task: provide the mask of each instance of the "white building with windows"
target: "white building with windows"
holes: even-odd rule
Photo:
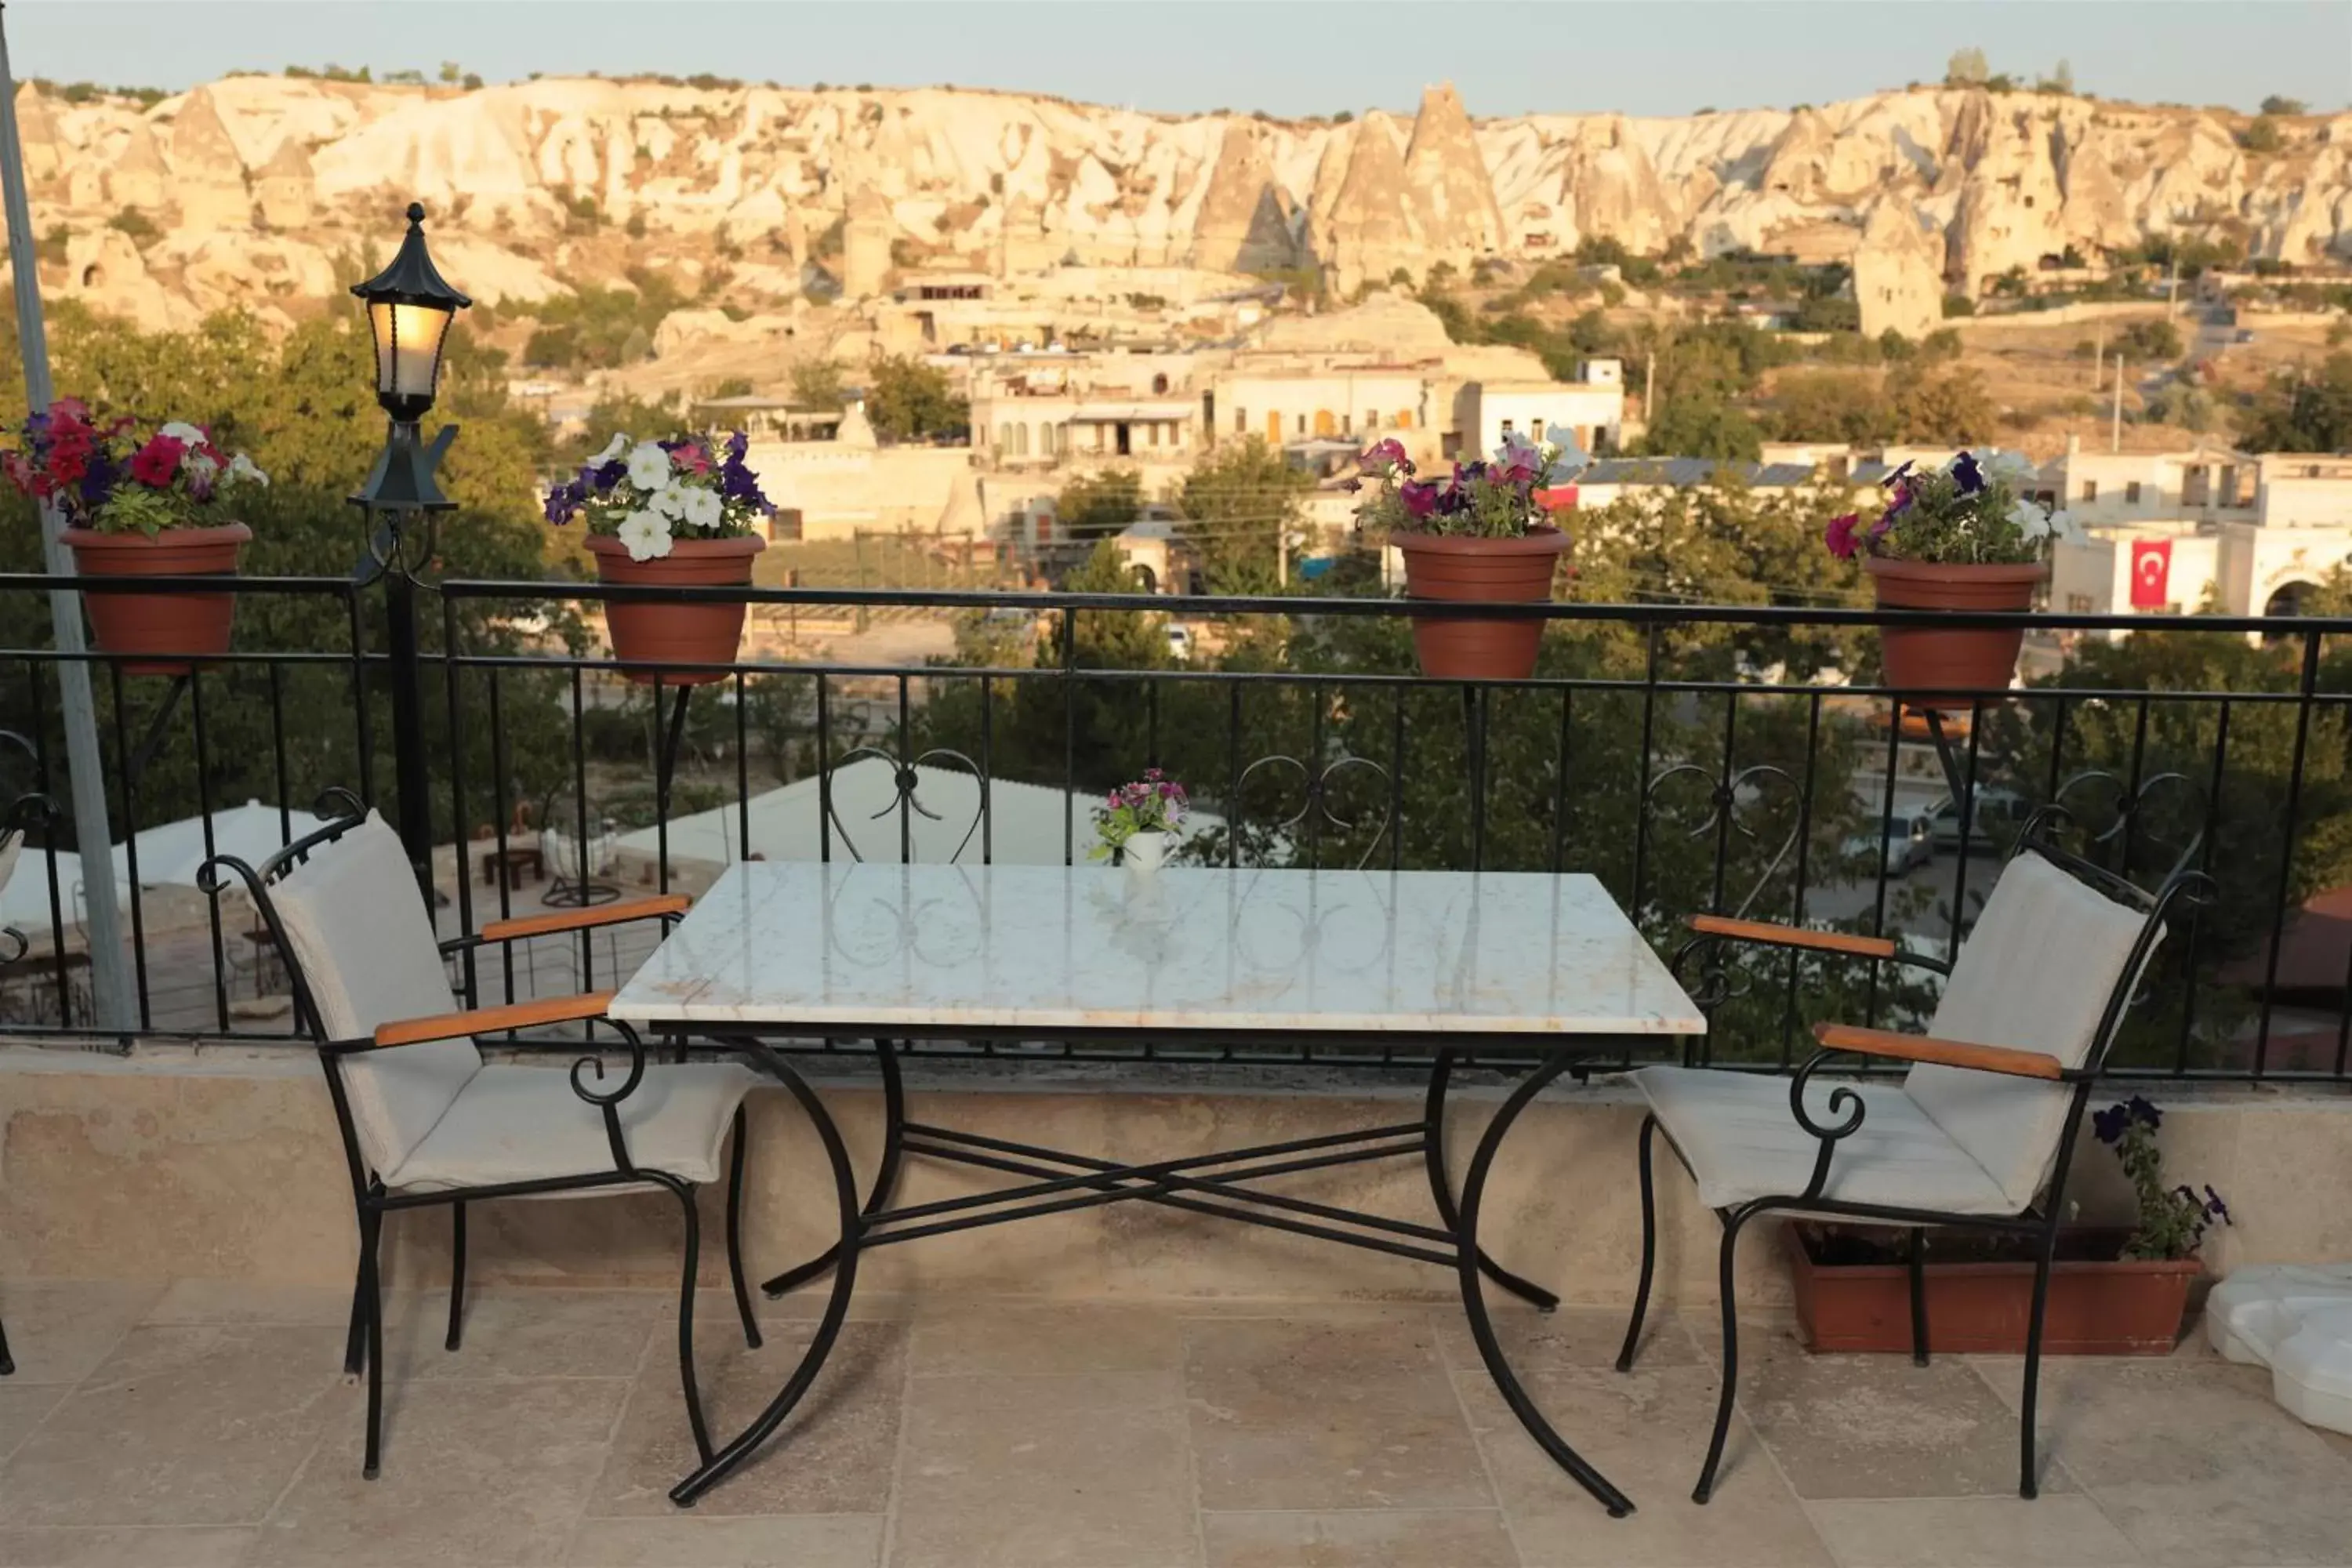
[[[1624,391],[1617,361],[1585,361],[1579,370],[1590,378],[1582,381],[1470,382],[1463,385],[1456,396],[1455,428],[1462,437],[1462,458],[1491,453],[1514,433],[1541,441],[1549,430],[1572,436],[1576,445],[1589,456],[1619,448],[1622,440]]]

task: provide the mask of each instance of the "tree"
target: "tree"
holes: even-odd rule
[[[2329,354],[2315,375],[2306,366],[2283,370],[2255,394],[2241,418],[2239,444],[2250,451],[2333,452],[2352,449],[2352,351],[2339,350]]]
[[[827,358],[813,355],[795,360],[788,370],[788,389],[791,401],[796,407],[817,410],[839,409],[845,402],[845,384],[840,367]]]
[[[2063,58],[2058,60],[2049,75],[2036,83],[2038,91],[2072,96],[2076,89],[2070,63]]]
[[[887,441],[914,441],[958,435],[970,429],[969,401],[953,395],[946,373],[911,356],[885,356],[873,362],[866,400],[866,414],[878,437]]]
[[[2261,113],[2266,116],[2299,116],[2306,113],[2306,106],[2303,100],[2279,95],[2271,95],[2264,98],[2259,106]]]
[[[445,84],[457,84],[462,80],[464,74],[458,62],[446,60],[439,65],[438,80]]]
[[[1266,593],[1276,587],[1278,542],[1297,526],[1297,496],[1313,486],[1312,478],[1290,465],[1278,450],[1254,437],[1244,442],[1222,444],[1197,461],[1175,496],[1185,539],[1201,560],[1211,592],[1222,594]]]
[[[1978,47],[1967,47],[1954,51],[1948,58],[1945,85],[1948,87],[1981,86],[1989,80],[1990,71],[1984,51]]]
[[[2122,332],[2117,340],[2119,352],[2135,360],[2178,360],[2184,351],[2183,341],[2176,325],[2169,320],[2132,321]]]
[[[605,446],[614,433],[628,435],[633,440],[667,439],[686,430],[686,413],[680,395],[673,391],[646,400],[623,389],[607,389],[596,398],[579,431],[557,443],[556,458],[566,466],[579,463]]]
[[[2284,138],[2275,121],[2266,115],[2255,118],[2238,132],[2236,140],[2241,149],[2259,154],[2269,154],[2278,153],[2284,145]]]
[[[1886,392],[1897,440],[1971,445],[1993,441],[1998,437],[1998,411],[1976,371],[1954,366],[1889,375]]]
[[[1785,372],[1779,380],[1767,412],[1769,425],[1776,438],[1867,445],[1893,438],[1892,415],[1877,378],[1864,374],[1832,371]]]
[[[1976,314],[1976,305],[1973,299],[1966,295],[1946,295],[1942,302],[1942,314],[1945,319],[1970,317]]]
[[[1064,485],[1056,502],[1056,521],[1064,535],[1076,540],[1100,540],[1118,532],[1140,518],[1142,504],[1141,479],[1134,470],[1109,469],[1075,477]]]
[[[1727,460],[1754,460],[1759,456],[1762,432],[1748,415],[1713,391],[1698,390],[1663,398],[1639,445],[1641,455],[1696,457]]]

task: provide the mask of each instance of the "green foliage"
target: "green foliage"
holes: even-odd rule
[[[970,428],[969,401],[953,394],[946,373],[911,356],[889,356],[874,361],[867,387],[866,414],[878,437],[887,441],[910,441],[958,436]]]
[[[70,235],[67,227],[61,223],[52,225],[42,236],[36,247],[37,258],[40,262],[51,265],[63,265],[67,259]]]
[[[2352,449],[2352,352],[2339,350],[2329,354],[2315,375],[2306,366],[2281,370],[2252,398],[2241,417],[2239,444],[2250,451],[2333,452]]]
[[[443,84],[456,85],[460,81],[464,74],[458,61],[445,60],[441,63],[436,79]]]
[[[2260,105],[2261,113],[2265,116],[2299,116],[2306,113],[2306,106],[2302,100],[2279,95],[2272,95],[2264,97]]]
[[[559,441],[554,454],[563,467],[574,467],[605,446],[614,433],[627,434],[633,441],[668,439],[687,430],[687,413],[681,396],[673,391],[649,400],[615,387],[603,392],[590,408],[582,430]]]
[[[585,192],[566,191],[557,193],[557,199],[564,213],[564,232],[568,235],[593,235],[603,226],[604,220],[603,210],[593,195]]]
[[[1970,317],[1976,314],[1976,305],[1973,298],[1964,295],[1946,295],[1942,302],[1942,314],[1945,319]]]
[[[1312,487],[1313,479],[1286,461],[1281,452],[1254,437],[1243,442],[1223,442],[1196,461],[1174,497],[1186,539],[1201,560],[1211,593],[1254,594],[1274,592],[1278,574],[1277,549],[1285,531],[1297,528],[1298,495]]]
[[[1746,413],[1714,391],[1699,390],[1663,396],[1657,413],[1652,417],[1638,447],[1641,455],[1700,457],[1729,460],[1754,460],[1759,456],[1762,431]]]
[[[2041,507],[2021,500],[2018,486],[2027,472],[2021,460],[1983,462],[1977,488],[1970,489],[1951,468],[1917,466],[1892,486],[1886,516],[1869,524],[1870,552],[1895,559],[1940,564],[1993,564],[2038,563],[2046,560],[2055,531]],[[1830,541],[1833,555],[1839,547],[1834,536]]]
[[[1110,469],[1072,478],[1063,487],[1056,502],[1056,521],[1063,533],[1075,540],[1101,540],[1120,531],[1141,517],[1142,491],[1140,476],[1132,470]]]
[[[1999,414],[1977,372],[1955,366],[1935,370],[1921,369],[1889,374],[1886,385],[1894,426],[1907,439],[1967,446],[1989,443],[1997,437]]]
[[[646,268],[632,268],[629,275],[632,287],[583,285],[572,296],[555,296],[533,307],[539,325],[527,341],[522,358],[527,364],[575,371],[611,368],[646,357],[653,332],[667,314],[687,303],[686,298],[664,275]]]
[[[110,215],[108,220],[108,226],[124,234],[139,246],[150,245],[162,237],[162,229],[147,214],[137,208],[124,207]]]
[[[2198,435],[2216,430],[2220,423],[2220,407],[2212,394],[2200,387],[2175,381],[2149,395],[2146,401],[2146,416],[2154,421],[2177,426]]]
[[[827,358],[811,355],[793,361],[788,372],[789,400],[797,407],[820,410],[842,408],[845,401],[845,382],[839,366]]]
[[[1831,297],[1809,296],[1801,301],[1792,323],[1795,330],[1810,332],[1858,331],[1860,327],[1859,305],[1853,300]]]
[[[1780,376],[1765,416],[1775,438],[1870,445],[1895,439],[1892,413],[1877,377],[1849,372],[1825,371],[1793,371]]]
[[[2276,122],[2266,115],[2255,118],[2238,132],[2236,138],[2237,144],[2244,151],[2258,154],[2272,154],[2280,151],[2284,145],[2284,138]]]

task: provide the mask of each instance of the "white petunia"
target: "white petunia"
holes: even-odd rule
[[[2024,500],[2020,500],[2012,505],[2009,520],[2016,525],[2029,541],[2040,541],[2051,532],[2052,519],[2037,503]]]
[[[616,531],[616,535],[627,550],[632,560],[639,562],[664,557],[670,553],[674,542],[668,523],[657,514],[648,510],[628,513]]]
[[[639,444],[630,450],[627,460],[627,477],[634,486],[649,495],[660,490],[671,479],[672,467],[670,455],[656,442],[647,441]]]
[[[685,490],[684,521],[695,528],[709,531],[718,529],[723,521],[724,506],[721,497],[714,490],[698,487]]]
[[[192,447],[205,442],[207,438],[202,429],[188,423],[176,421],[162,425],[158,435],[179,441],[184,445]]]
[[[184,470],[194,479],[209,479],[219,472],[220,464],[198,451],[190,451],[184,459]]]
[[[672,479],[664,483],[648,498],[647,506],[666,519],[674,521],[688,517],[688,499],[691,492],[687,487]]]
[[[2002,450],[1992,453],[1983,460],[1982,467],[1989,476],[1995,479],[2015,481],[2033,477],[2039,471],[2030,459],[2016,452]]]
[[[248,482],[266,487],[269,484],[268,476],[255,464],[247,454],[240,452],[232,457],[227,468],[227,479],[236,482]]]
[[[2060,540],[2072,540],[2081,537],[2082,531],[2070,511],[2061,509],[2049,513],[2048,524],[2050,531]]]
[[[621,456],[629,447],[630,438],[625,433],[615,433],[604,447],[589,459],[591,466],[601,467],[611,462]]]

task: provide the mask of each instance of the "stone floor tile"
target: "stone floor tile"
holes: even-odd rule
[[[2028,1500],[2020,1498],[1901,1499],[1825,1500],[1806,1505],[1812,1522],[1842,1568],[2131,1568],[2144,1561],[2136,1548],[2089,1497],[2063,1494]]]
[[[1810,1354],[1792,1348],[1759,1356],[1743,1355],[1740,1405],[1801,1497],[1808,1500],[2015,1495],[2019,1481],[2019,1431],[2015,1416],[1964,1358],[1940,1357],[1923,1369],[1905,1355]],[[2063,1468],[2040,1455],[2041,1487],[2045,1493],[2074,1489]]]
[[[561,1563],[572,1531],[596,1479],[628,1385],[617,1380],[553,1379],[495,1383],[420,1382],[389,1398],[380,1478],[371,1482],[361,1475],[362,1431],[355,1419],[331,1432],[268,1520],[244,1568],[413,1568],[425,1563],[464,1563],[493,1568]]]
[[[2040,1440],[2151,1563],[2191,1568],[2352,1563],[2352,1486],[2343,1454],[2272,1402],[2268,1373],[2233,1365],[2070,1357],[2045,1362],[2039,1408]],[[2011,1401],[2019,1394],[2011,1365],[1980,1367]]]
[[[258,1522],[311,1453],[333,1408],[349,1405],[334,1398],[342,1345],[340,1330],[264,1326],[158,1326],[135,1329],[0,1467],[0,1524],[15,1526],[140,1525],[230,1525]]]
[[[824,1316],[830,1300],[830,1277],[772,1299],[760,1290],[756,1272],[751,1279],[755,1319],[764,1326],[770,1320],[813,1321]],[[922,1296],[859,1289],[854,1290],[846,1320],[854,1321],[889,1321],[908,1320],[926,1305]],[[740,1322],[730,1286],[704,1286],[697,1291],[697,1320],[718,1318]],[[676,1295],[667,1291],[661,1295],[667,1310]]]
[[[634,1379],[646,1359],[649,1341],[658,1335],[665,1344],[675,1342],[676,1297],[651,1291],[580,1291],[549,1289],[496,1287],[467,1292],[460,1350],[446,1350],[447,1294],[440,1289],[415,1293],[412,1310],[401,1318],[386,1313],[385,1361],[387,1380],[494,1380],[571,1377]]]
[[[1549,1314],[1515,1303],[1504,1307],[1490,1287],[1490,1315],[1498,1341],[1513,1368],[1523,1373],[1576,1369],[1612,1369],[1622,1347],[1629,1314],[1622,1309],[1562,1307]],[[1671,1314],[1655,1314],[1646,1323],[1635,1364],[1644,1368],[1696,1364],[1699,1358],[1684,1322]],[[1484,1368],[1465,1315],[1458,1307],[1432,1309],[1444,1364],[1458,1371]]]
[[[182,1279],[173,1281],[143,1314],[142,1323],[173,1325],[232,1323],[319,1327],[348,1325],[352,1300],[352,1290],[342,1288],[258,1283],[234,1279]],[[387,1323],[416,1315],[407,1292],[386,1293]],[[446,1311],[446,1298],[436,1299]]]
[[[5,1322],[16,1371],[10,1381],[19,1384],[78,1384],[110,1353],[165,1289],[162,1284],[146,1282],[10,1280],[0,1283],[0,1322]]]
[[[1501,1512],[1490,1510],[1364,1510],[1320,1513],[1303,1512],[1206,1513],[1202,1516],[1208,1568],[1518,1568],[1519,1562]]]
[[[1111,1305],[970,1306],[947,1304],[918,1313],[914,1323],[910,1366],[913,1375],[1034,1374],[1178,1371],[1185,1364],[1184,1323],[1162,1308]]]
[[[1286,1320],[1203,1321],[1189,1324],[1186,1384],[1192,1439],[1199,1470],[1202,1506],[1209,1510],[1491,1508],[1493,1495],[1436,1351],[1430,1324],[1318,1322]]]
[[[581,1521],[561,1559],[565,1568],[879,1568],[886,1522],[881,1515],[820,1515],[751,1518],[704,1517],[696,1514],[642,1518],[593,1518]]]
[[[908,1383],[907,1422],[889,1565],[898,1568],[1199,1568],[1193,1483],[1187,1459],[1181,1380],[1172,1372],[1137,1372],[1067,1375],[920,1377]]]
[[[0,1461],[4,1461],[22,1443],[28,1438],[43,1419],[69,1395],[71,1390],[65,1385],[27,1384],[19,1385],[13,1377],[0,1381]]]
[[[0,1568],[241,1568],[257,1535],[252,1528],[109,1528],[0,1530]]]
[[[1647,1369],[1639,1363],[1631,1374],[1576,1370],[1527,1378],[1529,1394],[1573,1447],[1634,1502],[1635,1513],[1615,1521],[1536,1445],[1482,1371],[1454,1376],[1527,1568],[1826,1568],[1831,1560],[1796,1499],[1744,1421],[1736,1415],[1714,1501],[1703,1508],[1689,1500],[1714,1416],[1716,1374],[1701,1366]]]
[[[847,1323],[816,1382],[787,1421],[755,1457],[698,1501],[697,1516],[882,1513],[887,1510],[903,1403],[908,1330],[904,1323]],[[668,1490],[695,1469],[697,1460],[678,1382],[674,1345],[666,1332],[650,1352],[634,1386],[608,1462],[587,1510],[593,1516],[669,1515]],[[705,1409],[715,1444],[722,1443],[757,1416],[787,1381],[811,1339],[813,1323],[769,1323],[761,1350],[751,1351],[723,1323],[698,1322],[698,1363]]]

